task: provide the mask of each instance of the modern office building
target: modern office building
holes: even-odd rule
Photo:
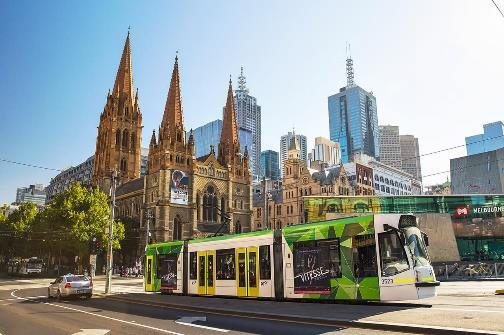
[[[201,157],[207,155],[210,151],[212,145],[216,151],[220,140],[223,124],[222,120],[218,119],[192,130],[195,144],[195,153],[196,157]],[[250,157],[250,151],[253,144],[253,136],[252,132],[239,126],[238,131],[241,152],[244,153],[245,147],[246,145]],[[185,138],[189,138],[189,133],[188,131]]]
[[[450,160],[451,188],[452,194],[500,194],[504,193],[504,159],[504,148],[495,150],[457,158]]]
[[[65,169],[53,178],[51,180],[49,184],[45,189],[47,197],[45,200],[47,203],[51,202],[56,195],[65,191],[75,182],[80,182],[84,186],[88,187],[92,186],[92,180],[94,165],[94,155],[74,167],[73,166]],[[147,169],[147,158],[149,150],[148,148],[141,148],[140,170],[141,176],[145,176]]]
[[[495,122],[483,125],[484,132],[485,133],[467,137],[465,138],[466,144],[467,155],[473,155],[477,154],[491,151],[499,149],[504,147],[504,124],[500,121]]]
[[[347,61],[347,86],[340,89],[339,93],[328,97],[329,124],[330,130],[330,140],[340,143],[341,149],[342,162],[346,163],[350,161],[354,153],[362,153],[377,159],[380,159],[379,144],[379,133],[377,111],[376,99],[372,92],[368,92],[359,86],[355,85],[353,78],[353,62],[350,57]]]
[[[283,166],[283,162],[288,159],[288,149],[291,142],[291,138],[295,136],[298,143],[300,147],[300,159],[306,162],[307,160],[307,139],[305,135],[297,134],[294,131],[286,133],[288,134],[281,136],[280,143],[280,167],[281,175],[284,176]]]
[[[316,137],[314,147],[308,155],[308,163],[311,168],[320,168],[322,165],[330,167],[329,166],[339,165],[341,162],[341,151],[339,143],[335,142],[323,137]]]
[[[260,169],[261,141],[261,108],[257,103],[257,99],[249,94],[249,90],[246,85],[246,78],[243,74],[243,68],[242,66],[240,75],[238,78],[238,88],[235,92],[234,101],[235,106],[237,123],[239,128],[250,131],[252,135],[252,144],[248,147],[251,171],[253,176],[258,176]]]
[[[33,185],[26,187],[17,188],[16,197],[16,204],[27,203],[33,203],[40,206],[45,204],[46,194],[44,190],[44,186],[41,184],[37,184]]]
[[[380,125],[379,127],[380,149],[379,147],[380,155],[380,162],[393,167],[400,169],[402,168],[401,157],[401,148],[399,130],[399,126],[387,125]]]
[[[400,135],[399,142],[400,140],[401,156],[401,169],[407,173],[413,176],[420,181],[422,180],[422,176],[420,158],[419,146],[418,139],[412,135]]]
[[[382,163],[369,156],[362,154],[354,154],[353,162],[367,166],[373,169],[373,177],[374,181],[373,184],[376,195],[422,195],[422,183],[413,176],[404,171]]]
[[[259,178],[265,178],[273,180],[278,180],[281,178],[279,164],[279,152],[271,150],[268,150],[261,152],[260,163],[260,173]]]

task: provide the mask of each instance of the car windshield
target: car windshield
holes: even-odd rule
[[[429,261],[425,245],[420,230],[416,227],[407,227],[404,231],[406,238],[406,243],[411,253],[413,259],[415,263],[414,266],[422,266],[429,265]]]
[[[28,262],[28,267],[30,268],[37,269],[41,269],[42,267],[42,263],[38,263],[30,262],[29,264]]]
[[[66,282],[70,282],[83,281],[89,281],[89,278],[86,276],[81,275],[79,276],[70,276],[66,277]]]

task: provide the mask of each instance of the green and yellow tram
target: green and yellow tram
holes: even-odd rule
[[[435,277],[427,252],[428,238],[418,228],[416,216],[411,215],[389,214],[376,214],[291,226],[275,231],[268,230],[232,235],[210,237],[202,239],[151,244],[146,247],[145,278],[145,291],[207,296],[229,296],[254,298],[289,299],[374,300],[409,300],[436,296],[436,288],[439,284]]]

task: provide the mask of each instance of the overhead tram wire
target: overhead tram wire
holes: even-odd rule
[[[442,149],[415,156],[414,156],[399,160],[398,162],[403,162],[409,160],[431,155],[452,150],[464,147],[465,146],[482,142],[502,137],[504,137],[504,134],[472,142]],[[33,164],[19,162],[0,158],[0,162],[4,162],[14,164],[30,167],[53,171],[61,172],[64,170],[59,169],[51,168]],[[454,170],[448,170],[432,173],[427,175],[423,175],[422,178],[429,177],[441,174],[445,174],[450,172]],[[409,181],[412,179],[401,179],[401,181]],[[483,164],[477,164],[468,167],[483,165]],[[483,163],[486,164],[489,162],[485,162],[487,163]]]
[[[503,18],[504,18],[504,14],[498,6],[494,0],[491,0],[492,2],[495,6]]]
[[[19,162],[5,159],[0,158],[0,162],[4,162],[14,164],[30,167],[47,170],[51,171],[62,172],[63,170],[52,168],[26,163]]]

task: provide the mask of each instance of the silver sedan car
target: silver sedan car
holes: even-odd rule
[[[60,299],[63,297],[68,297],[75,296],[91,298],[93,291],[93,285],[89,277],[82,275],[78,275],[68,274],[63,276],[59,277],[53,282],[52,282],[48,288],[48,298],[56,297],[56,298]]]

